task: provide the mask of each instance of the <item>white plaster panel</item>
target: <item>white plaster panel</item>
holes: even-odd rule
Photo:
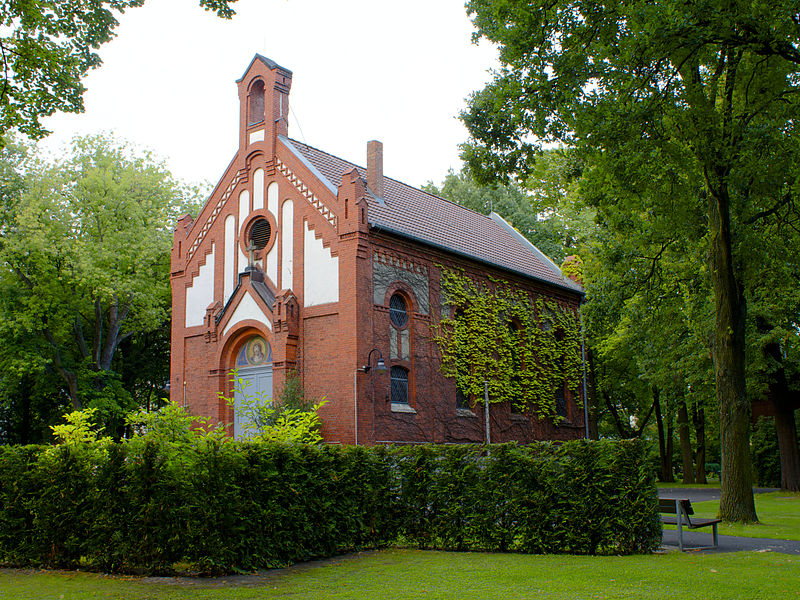
[[[281,289],[293,289],[293,266],[294,262],[293,247],[294,218],[293,215],[293,200],[287,200],[283,203],[281,225],[282,249],[282,254],[281,258],[282,262],[281,279],[280,285]]]
[[[260,307],[252,296],[249,291],[243,295],[223,332],[223,337],[237,324],[247,320],[253,320],[265,324],[268,329],[272,330],[271,321]]]
[[[200,267],[197,275],[193,278],[191,286],[186,289],[185,327],[189,327],[203,325],[207,307],[214,301],[214,276],[215,254],[214,244],[212,242],[212,248],[210,253],[206,256],[205,263]]]
[[[259,141],[264,141],[265,137],[265,132],[262,128],[261,130],[257,130],[250,133],[249,139],[249,143],[252,144]]]
[[[239,199],[239,231],[241,231],[242,226],[244,222],[250,213],[250,196],[248,190],[243,190],[245,191],[240,192]]]
[[[224,227],[224,292],[223,303],[227,302],[234,290],[236,281],[236,255],[237,251],[236,234],[236,218],[232,215],[226,216]]]
[[[272,182],[268,188],[268,210],[273,216],[277,223],[278,217],[279,191],[278,182]]]
[[[259,168],[254,172],[253,203],[253,211],[263,209],[264,205],[264,170]]]
[[[339,277],[338,258],[331,255],[330,248],[324,247],[322,238],[318,240],[306,221],[305,225],[304,248],[304,306],[310,306],[339,301]]]
[[[267,254],[266,263],[267,261],[266,273],[269,278],[276,287],[278,282],[278,245],[276,242]]]

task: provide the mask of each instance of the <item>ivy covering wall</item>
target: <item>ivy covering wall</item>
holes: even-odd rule
[[[483,446],[350,447],[276,443],[240,443],[207,437],[188,447],[170,442],[75,444],[52,447],[0,447],[0,564],[99,569],[109,572],[170,573],[177,566],[211,574],[284,566],[293,562],[397,543],[451,550],[483,550],[539,553],[624,554],[652,551],[660,545],[661,533],[654,485],[639,442],[606,441]]]
[[[457,388],[474,402],[484,398],[484,381],[488,382],[489,401],[493,403],[511,403],[517,411],[559,420],[556,411],[556,392],[565,386],[574,398],[578,398],[582,375],[581,338],[578,316],[575,310],[540,297],[534,297],[504,281],[494,279],[478,284],[464,273],[442,268],[441,280],[442,304],[450,307],[451,315],[444,314],[434,329],[434,338],[442,357],[442,374],[455,380]]]

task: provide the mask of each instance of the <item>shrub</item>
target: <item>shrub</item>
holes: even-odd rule
[[[624,554],[650,551],[659,545],[661,532],[656,506],[656,491],[639,442],[571,442],[563,444],[376,447],[327,446],[303,444],[236,442],[212,435],[198,435],[183,445],[150,429],[150,439],[106,444],[102,452],[96,451],[99,441],[48,447],[0,447],[0,561],[21,565],[74,567],[80,565],[116,572],[168,573],[179,563],[205,573],[215,574],[270,567],[398,542],[440,549]]]

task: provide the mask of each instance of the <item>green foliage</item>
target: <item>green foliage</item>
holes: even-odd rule
[[[227,398],[220,392],[220,397],[230,406],[241,421],[245,438],[258,442],[277,441],[275,442],[316,444],[323,440],[319,430],[321,424],[318,410],[328,402],[324,399],[316,403],[306,398],[299,378],[295,372],[289,372],[278,396],[279,402],[275,403],[262,392],[252,395],[247,389],[250,382],[238,377],[238,370],[234,369],[231,380],[234,385],[234,397]]]
[[[30,149],[16,146],[3,149],[0,175],[8,185],[0,184],[3,236],[0,246],[0,261],[5,267],[0,274],[0,360],[4,379],[0,391],[6,390],[20,410],[60,396],[68,397],[74,408],[97,407],[109,433],[119,436],[124,414],[140,403],[150,403],[167,378],[170,295],[169,264],[173,224],[193,192],[176,183],[162,164],[150,155],[107,137],[76,138],[69,153],[59,157],[56,165],[43,160]],[[19,384],[32,379],[49,384],[49,389],[32,388]],[[137,364],[124,365],[129,356]],[[62,380],[55,385],[51,373]]]
[[[85,89],[80,80],[89,72],[101,64],[100,56],[96,51],[101,45],[111,40],[118,22],[116,17],[126,9],[143,5],[145,0],[78,0],[30,1],[0,0],[0,50],[3,66],[0,82],[0,136],[14,129],[36,139],[50,133],[42,127],[40,119],[57,111],[78,113],[83,111],[82,95]],[[200,0],[200,5],[224,18],[229,18],[234,14],[229,5],[237,0]]]
[[[749,413],[745,368],[748,301],[743,297],[748,273],[757,273],[762,265],[778,275],[779,289],[796,288],[797,259],[783,260],[784,240],[795,237],[799,215],[796,204],[800,142],[795,126],[800,116],[800,53],[796,50],[798,2],[731,3],[712,0],[693,2],[634,0],[629,2],[472,0],[466,5],[480,36],[498,45],[501,65],[492,82],[471,98],[469,108],[461,115],[473,137],[463,152],[471,170],[480,180],[509,179],[524,181],[532,170],[537,153],[544,143],[560,142],[569,145],[597,167],[595,181],[626,190],[623,199],[656,216],[670,206],[677,208],[671,221],[679,240],[686,224],[699,223],[708,268],[701,274],[708,284],[713,303],[711,339],[722,448],[722,514],[727,520],[757,520],[750,490]],[[791,329],[786,321],[769,323],[769,329]],[[773,252],[781,254],[775,266],[762,258]],[[698,207],[705,214],[702,220],[689,219]],[[764,236],[766,228],[782,232],[776,237]],[[782,294],[757,290],[759,294],[776,297]]]
[[[661,531],[656,506],[656,491],[639,442],[571,442],[560,445],[418,446],[400,448],[268,443],[239,443],[208,438],[188,447],[168,446],[185,434],[186,417],[176,410],[164,418],[172,423],[160,433],[137,443],[110,443],[103,453],[87,451],[91,444],[53,447],[0,446],[0,562],[25,565],[97,568],[110,572],[168,573],[177,563],[208,574],[268,568],[402,541],[422,547],[550,553],[625,554],[651,551],[659,545]]]
[[[436,326],[434,339],[441,353],[443,374],[454,379],[459,390],[474,401],[483,397],[484,381],[488,382],[489,400],[495,403],[509,402],[520,411],[557,419],[555,401],[556,391],[564,385],[578,397],[582,371],[580,330],[576,313],[554,302],[540,298],[534,299],[505,282],[495,281],[481,287],[462,273],[443,269],[441,278],[442,302],[453,309],[453,317],[443,317]]]
[[[69,446],[90,445],[105,441],[101,437],[102,427],[96,427],[95,416],[97,409],[93,408],[88,408],[82,410],[74,411],[65,415],[66,424],[51,426],[56,443]]]
[[[226,438],[225,426],[212,423],[210,418],[190,414],[186,409],[173,402],[168,402],[162,407],[153,411],[142,409],[126,414],[125,425],[130,428],[133,434],[127,442],[134,445],[139,445],[151,443],[163,448],[174,449],[182,449],[191,448],[207,438],[222,441]]]

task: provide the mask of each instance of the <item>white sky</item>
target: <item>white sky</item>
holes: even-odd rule
[[[54,132],[44,143],[51,149],[59,148],[74,135],[106,131],[152,150],[165,159],[173,174],[187,181],[218,181],[236,151],[238,124],[238,98],[235,82],[258,52],[293,72],[290,106],[289,136],[360,165],[366,162],[366,141],[376,138],[384,143],[384,174],[417,187],[430,180],[440,184],[449,168],[459,169],[458,146],[468,135],[457,117],[468,95],[490,80],[488,70],[496,65],[496,49],[484,42],[479,47],[471,43],[472,27],[460,0],[240,0],[234,6],[238,14],[229,22],[199,8],[199,0],[148,0],[143,8],[132,9],[121,16],[116,39],[100,48],[103,65],[86,77],[85,113],[78,115],[59,114],[45,120],[45,126]]]

